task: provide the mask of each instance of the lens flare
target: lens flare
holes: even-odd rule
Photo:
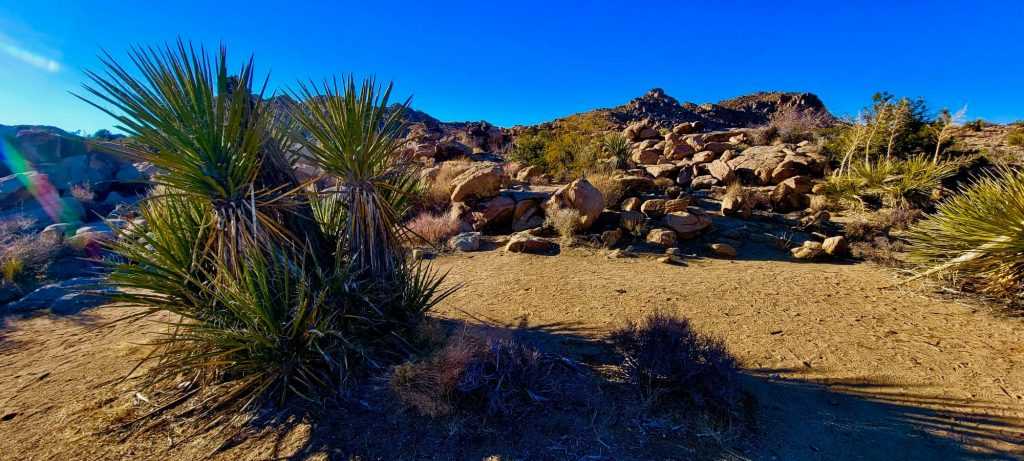
[[[61,199],[58,191],[49,180],[48,176],[40,173],[28,174],[35,172],[34,165],[11,144],[3,138],[0,142],[0,159],[19,180],[40,205],[53,222],[71,222],[76,221],[80,218],[72,209],[66,206]]]

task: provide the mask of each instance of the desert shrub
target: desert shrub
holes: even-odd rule
[[[610,208],[616,206],[622,200],[624,192],[621,181],[616,180],[614,175],[604,172],[595,172],[587,175],[586,178],[594,187],[600,191],[605,201],[606,207]]]
[[[662,313],[655,313],[648,316],[639,323],[630,322],[625,327],[613,332],[610,339],[624,359],[623,370],[627,379],[649,400],[655,402],[680,401],[698,408],[731,413],[740,399],[739,376],[736,360],[730,355],[721,341],[695,332],[687,319]]]
[[[855,257],[863,259],[883,266],[892,267],[900,267],[904,266],[904,260],[900,257],[905,251],[906,247],[902,241],[892,239],[885,236],[879,235],[865,241],[859,241],[851,243],[851,254]]]
[[[981,119],[976,119],[966,123],[963,125],[968,129],[976,132],[980,131],[986,127],[988,123]]]
[[[872,212],[864,212],[853,215],[850,220],[844,226],[845,235],[852,241],[860,241],[869,242],[881,237],[887,237],[891,230],[903,231],[907,230],[918,220],[923,216],[923,211],[913,208],[898,207],[887,209],[883,209]]]
[[[547,163],[544,155],[549,137],[541,134],[524,133],[516,137],[510,152],[509,158],[514,161],[547,169]]]
[[[21,284],[42,276],[47,266],[66,250],[59,236],[36,233],[34,229],[34,220],[18,217],[0,221],[0,273],[4,283]]]
[[[543,353],[532,347],[511,339],[497,338],[493,336],[464,332],[455,335],[435,354],[421,361],[403,364],[395,368],[390,380],[390,387],[400,401],[421,414],[434,417],[449,415],[456,411],[507,416],[519,414],[536,405],[562,399],[575,390],[579,391],[579,372],[561,357]]]
[[[595,147],[587,137],[581,134],[569,132],[558,136],[545,145],[544,157],[547,170],[554,175],[562,178],[566,178],[595,167],[597,158]]]
[[[740,181],[732,181],[727,187],[722,199],[729,198],[738,199],[741,206],[740,214],[744,216],[750,216],[754,209],[765,205],[769,202],[768,197],[750,188],[744,187]]]
[[[840,172],[853,160],[855,154],[867,159],[882,157],[891,158],[932,152],[936,145],[936,138],[924,99],[897,98],[889,93],[878,93],[873,96],[872,105],[862,110],[858,117],[836,126],[825,131],[825,146],[828,151],[841,156]]]
[[[868,203],[881,203],[893,207],[920,206],[931,200],[934,191],[941,187],[943,180],[955,175],[961,165],[959,161],[947,160],[933,161],[922,154],[902,159],[893,157],[851,162],[845,173],[837,171],[827,177],[824,194],[836,203],[849,208],[862,208]]]
[[[617,132],[608,133],[600,139],[600,145],[602,152],[606,158],[612,158],[616,159],[619,165],[624,165],[629,156],[630,144],[628,140],[622,133]]]
[[[1008,133],[1006,139],[1007,144],[1011,146],[1024,146],[1024,128],[1015,128]]]
[[[822,112],[800,110],[792,105],[772,114],[769,121],[769,126],[772,130],[766,131],[761,135],[773,135],[782,141],[788,143],[794,143],[813,139],[814,132],[829,125],[830,120],[827,114]],[[769,138],[765,145],[772,140]]]
[[[1018,296],[1024,291],[1024,230],[1021,225],[1024,220],[1024,172],[1002,167],[995,172],[981,176],[938,205],[935,213],[920,221],[912,227],[909,235],[911,260],[924,268],[923,275],[941,274],[959,279],[989,293]]]
[[[439,289],[443,277],[405,256],[400,225],[418,181],[401,157],[402,105],[390,105],[391,86],[383,87],[368,79],[359,85],[350,77],[321,85],[302,85],[288,111],[307,137],[295,140],[272,124],[274,114],[257,88],[251,59],[230,77],[224,48],[214,59],[179,41],[176,48],[163,50],[136,48],[130,54],[139,72],[129,72],[107,55],[104,73],[89,72],[89,102],[118,120],[123,130],[138,142],[113,147],[123,156],[155,165],[163,172],[154,179],[154,193],[138,206],[146,224],[123,229],[109,245],[113,253],[109,283],[121,288],[116,300],[141,308],[130,320],[164,312],[174,319],[169,331],[155,340],[146,378],[150,386],[165,385],[158,394],[177,398],[174,386],[187,376],[189,387],[204,391],[202,414],[233,413],[272,400],[281,403],[296,397],[319,402],[372,368],[400,362],[410,355],[410,339],[427,311],[451,291]],[[325,171],[339,184],[332,192],[308,191],[295,176],[293,155],[285,149],[299,141],[308,153],[303,159]]]
[[[460,228],[460,223],[452,211],[448,210],[441,212],[433,212],[428,210],[422,212],[406,223],[406,227],[410,234],[410,240],[414,243],[425,242],[432,245],[439,245],[458,233]]]
[[[446,161],[438,165],[438,170],[432,178],[424,178],[424,183],[421,188],[422,192],[421,199],[424,205],[435,208],[442,208],[446,206],[450,203],[451,193],[451,189],[454,179],[466,171],[472,166],[472,162],[468,159],[463,158]]]
[[[567,208],[563,208],[549,214],[546,218],[546,225],[555,229],[562,238],[568,241],[572,239],[580,230],[582,226],[582,217],[578,210]]]

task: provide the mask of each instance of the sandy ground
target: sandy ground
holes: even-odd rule
[[[752,459],[917,459],[1024,459],[1024,320],[1009,314],[929,295],[923,288],[893,287],[895,276],[889,270],[866,264],[805,264],[772,260],[693,260],[686,266],[667,266],[650,258],[610,259],[591,249],[570,249],[557,256],[506,254],[495,251],[439,258],[435,266],[450,272],[448,281],[465,285],[436,311],[442,317],[504,325],[532,334],[541,344],[581,358],[600,354],[600,339],[610,329],[655,310],[675,311],[688,317],[703,331],[721,336],[746,370],[745,384],[759,399],[758,432],[754,446],[742,456]],[[154,325],[95,327],[130,311],[123,308],[101,308],[70,318],[7,319],[0,335],[0,459],[190,459],[205,456],[179,440],[120,440],[105,433],[106,424],[137,399],[130,384],[119,381],[145,352],[141,346]],[[223,459],[267,459],[282,456],[269,445],[247,444],[222,453]],[[270,445],[288,445],[283,441],[306,436],[301,429],[277,436]],[[170,451],[154,450],[156,442]]]

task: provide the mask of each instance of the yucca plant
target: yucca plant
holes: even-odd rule
[[[993,173],[981,176],[939,205],[935,213],[913,226],[909,235],[911,259],[926,268],[919,276],[942,274],[956,276],[974,284],[984,291],[995,294],[1020,296],[1024,291],[1024,172],[1004,167]]]
[[[282,193],[292,191],[298,184],[259,182],[265,160],[271,152],[265,148],[273,142],[269,115],[262,98],[265,82],[254,92],[254,66],[251,57],[233,76],[228,73],[226,50],[222,47],[213,64],[204,49],[197,49],[179,40],[175,48],[132,48],[129,55],[141,76],[133,75],[106,53],[102,59],[106,73],[86,72],[92,83],[83,85],[91,99],[81,98],[116,119],[121,130],[129,134],[136,142],[105,145],[108,149],[134,160],[152,163],[164,173],[152,180],[156,184],[166,186],[167,193],[185,195],[204,202],[211,208],[217,232],[208,233],[209,241],[200,249],[214,251],[221,260],[233,261],[242,247],[260,244],[269,240],[282,240],[289,234],[273,204],[281,204]]]
[[[606,155],[617,160],[621,164],[625,164],[629,154],[630,144],[627,138],[623,134],[616,132],[605,134],[600,141],[600,147]]]
[[[87,87],[95,105],[120,121],[123,130],[135,136],[137,144],[113,149],[133,159],[151,162],[159,168],[151,195],[139,204],[144,223],[123,229],[112,243],[110,283],[122,289],[116,300],[142,308],[126,318],[137,319],[159,313],[170,314],[170,330],[154,344],[149,377],[154,385],[187,376],[190,383],[221,390],[206,400],[215,408],[236,410],[274,395],[280,402],[294,396],[319,401],[367,366],[382,366],[411,353],[407,338],[428,309],[452,292],[440,289],[444,278],[427,266],[408,262],[400,247],[398,218],[404,212],[415,183],[397,155],[401,111],[387,107],[390,88],[381,95],[371,80],[357,90],[352,78],[340,92],[336,86],[324,95],[308,95],[292,115],[313,138],[299,140],[337,185],[326,192],[296,181],[293,131],[264,105],[262,91],[252,92],[253,67],[251,58],[235,76],[227,73],[223,48],[213,64],[205,53],[179,42],[177,48],[163,51],[132,49],[131,58],[142,77],[133,75],[106,55],[106,76],[90,72],[95,85]]]
[[[382,88],[372,79],[365,80],[359,87],[351,75],[340,82],[335,80],[321,84],[301,84],[295,98],[303,102],[292,111],[294,119],[311,137],[306,146],[311,153],[308,160],[339,180],[344,186],[338,191],[347,211],[339,239],[339,252],[350,252],[353,272],[375,279],[380,279],[394,273],[403,253],[399,234],[402,206],[407,191],[414,183],[410,172],[398,166],[401,143],[398,137],[403,128],[403,115],[409,101],[396,107],[389,106],[392,84]]]

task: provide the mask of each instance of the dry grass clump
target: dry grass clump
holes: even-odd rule
[[[461,412],[508,416],[520,413],[535,405],[559,400],[577,387],[580,375],[570,362],[560,357],[544,353],[514,340],[467,332],[462,332],[451,337],[445,346],[433,355],[421,361],[403,364],[395,368],[390,380],[390,387],[399,400],[422,415],[436,417]]]
[[[413,243],[425,242],[434,246],[439,245],[458,233],[460,229],[460,223],[452,209],[441,212],[433,212],[425,209],[406,224],[406,228],[411,235],[409,236]]]
[[[83,184],[75,184],[70,187],[70,193],[78,202],[85,204],[90,204],[94,202],[96,198],[96,196],[90,184],[85,183]]]
[[[858,241],[851,244],[851,254],[855,257],[864,259],[883,266],[892,267],[901,267],[905,266],[905,262],[902,256],[906,251],[906,246],[901,240],[894,240],[884,236],[877,236],[869,241]]]
[[[844,225],[845,235],[852,241],[872,241],[879,237],[887,237],[892,230],[905,231],[925,214],[920,210],[911,208],[898,207],[896,208],[879,210],[875,212],[857,214],[848,222]]]
[[[41,234],[33,232],[34,221],[26,218],[13,218],[0,222],[0,274],[3,278],[3,282],[15,284],[40,276],[45,270],[48,264],[58,256],[64,248],[58,236]]]
[[[943,275],[972,285],[981,291],[1001,296],[1011,296],[1019,300],[1024,291],[1024,199],[1024,172],[1001,166],[996,172],[980,177],[962,189],[955,195],[938,205],[935,213],[912,226],[909,236],[911,244],[910,259],[923,267],[922,275]]]
[[[429,207],[442,208],[450,203],[452,183],[454,179],[466,171],[471,167],[472,163],[469,159],[461,158],[442,162],[438,167],[436,174],[431,178],[424,178],[424,184],[421,185],[423,191],[421,199],[425,205]]]
[[[736,200],[740,205],[739,214],[745,218],[749,218],[754,210],[759,207],[766,206],[769,202],[768,197],[762,193],[750,188],[744,187],[740,181],[733,181],[727,186],[722,200],[729,199]]]
[[[567,208],[562,208],[550,214],[546,217],[546,225],[555,229],[560,236],[567,241],[571,240],[580,230],[582,225],[582,216],[578,210]]]
[[[610,339],[624,358],[623,369],[628,381],[637,387],[643,396],[651,403],[679,402],[695,408],[725,415],[734,413],[741,398],[738,367],[735,358],[729,354],[722,341],[696,332],[685,318],[662,313],[656,313],[648,316],[638,323],[631,322],[623,328],[613,332]]]
[[[604,199],[607,208],[613,208],[619,204],[623,197],[624,192],[621,181],[617,181],[613,174],[602,172],[590,174],[586,176],[587,181],[600,191]]]
[[[1011,146],[1024,146],[1024,128],[1015,128],[1008,133],[1006,139],[1007,144]]]

